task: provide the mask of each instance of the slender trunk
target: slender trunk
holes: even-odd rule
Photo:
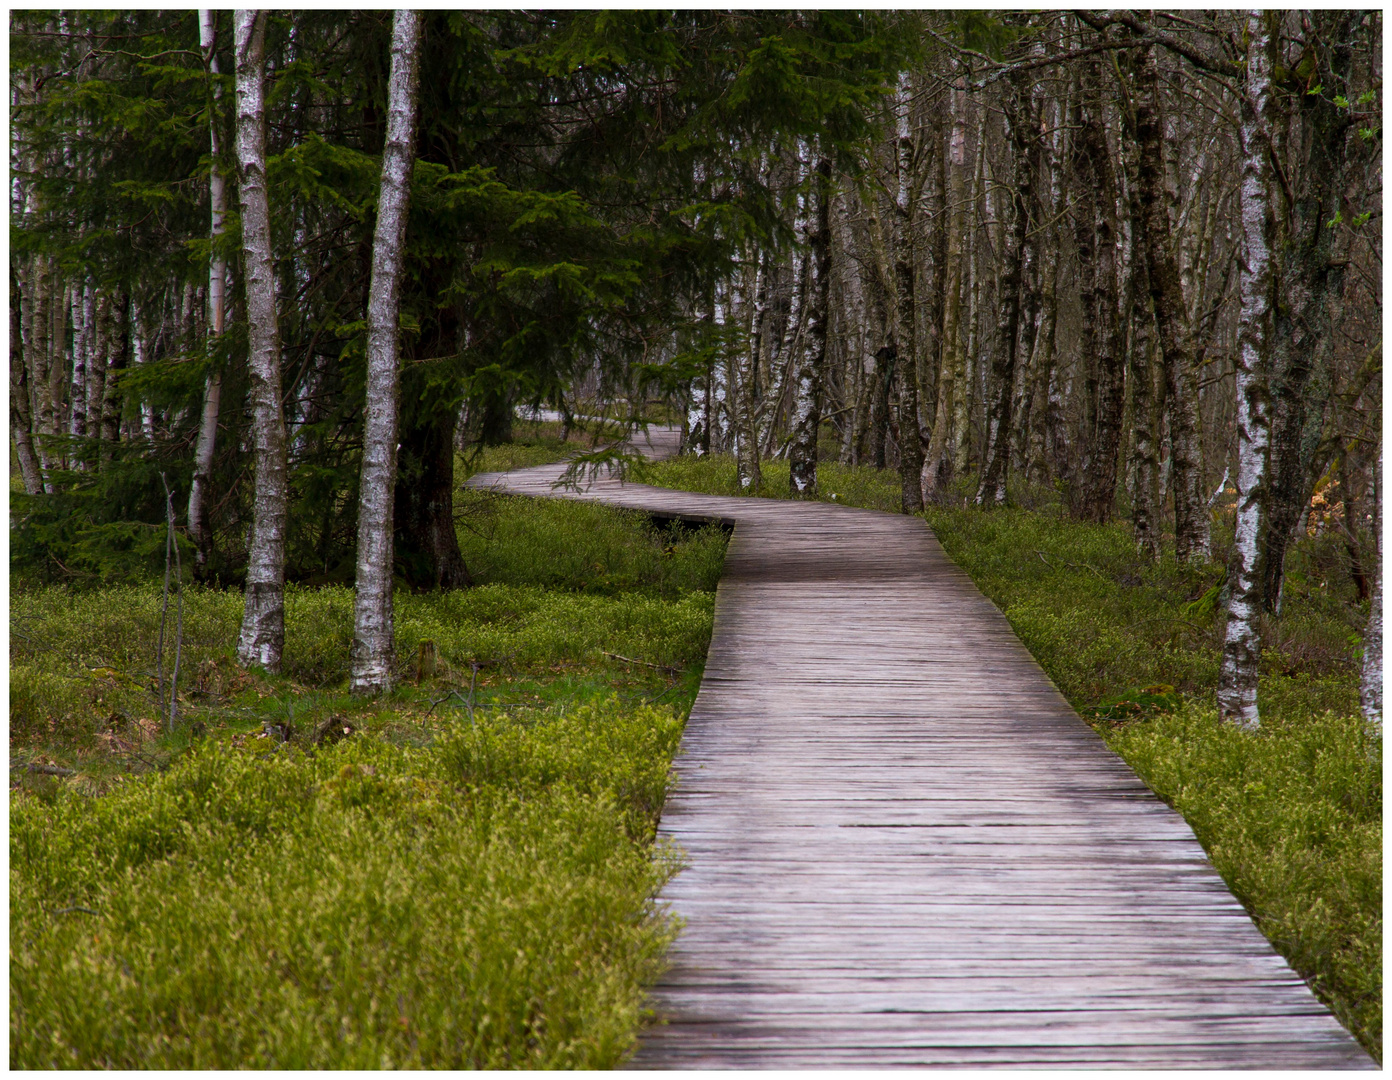
[[[830,160],[823,158],[817,162],[814,190],[816,231],[809,237],[811,276],[808,300],[807,332],[795,375],[791,441],[789,447],[791,489],[794,498],[815,499],[817,495],[818,438],[821,419],[821,399],[826,340],[830,278]]]
[[[73,326],[73,340],[72,361],[68,400],[70,404],[68,422],[69,433],[76,439],[86,436],[86,389],[88,358],[90,353],[92,298],[91,284],[89,279],[82,288],[74,287],[71,298],[71,315]],[[79,458],[78,467],[82,468]]]
[[[952,478],[955,461],[948,435],[958,408],[957,398],[966,396],[971,388],[957,383],[963,372],[964,359],[960,338],[960,321],[963,255],[962,244],[966,156],[966,135],[963,96],[965,79],[960,79],[950,94],[952,125],[949,150],[945,164],[946,179],[946,232],[941,341],[942,361],[932,435],[926,459],[923,493],[925,503],[937,500]]]
[[[211,212],[210,235],[212,253],[209,267],[207,352],[210,368],[205,384],[198,436],[195,448],[187,516],[188,532],[196,545],[195,572],[201,575],[206,569],[211,545],[211,531],[205,518],[205,504],[213,466],[220,409],[222,375],[216,361],[216,347],[224,329],[224,297],[226,262],[219,250],[219,242],[225,231],[224,219],[227,211],[225,179],[220,168],[221,146],[219,127],[219,107],[222,96],[219,65],[216,54],[216,13],[209,9],[199,9],[200,45],[212,82],[210,117],[210,172],[209,181]]]
[[[1125,401],[1125,370],[1117,339],[1117,310],[1115,258],[1117,185],[1102,121],[1100,64],[1093,60],[1085,65],[1084,91],[1094,97],[1085,110],[1080,142],[1088,163],[1088,174],[1095,191],[1094,243],[1095,274],[1091,298],[1097,375],[1096,415],[1084,473],[1085,492],[1081,501],[1082,517],[1093,522],[1109,522],[1115,498],[1122,417]]]
[[[761,488],[760,449],[756,411],[756,384],[760,353],[767,323],[769,282],[771,271],[769,252],[765,251],[759,256],[757,264],[751,330],[746,346],[740,351],[737,372],[737,401],[738,441],[737,473],[741,489],[757,495]]]
[[[384,146],[368,303],[366,410],[360,492],[350,689],[356,693],[381,693],[390,689],[394,651],[393,573],[394,563],[394,489],[397,461],[399,378],[398,370],[400,287],[413,165],[421,13],[397,9],[393,20],[386,142]]]
[[[727,453],[731,448],[731,428],[729,406],[729,371],[727,331],[728,309],[726,287],[723,282],[717,282],[714,289],[712,309],[712,318],[716,347],[712,370],[711,421],[711,449],[713,453]]]
[[[236,66],[237,150],[239,165],[248,330],[249,393],[255,448],[255,478],[252,531],[246,582],[244,614],[237,649],[239,662],[244,666],[258,665],[272,672],[279,672],[284,644],[284,557],[287,511],[287,467],[286,432],[281,400],[281,364],[265,160],[264,47],[267,12],[239,10],[234,13]]]
[[[1029,132],[1023,112],[1017,75],[1005,80],[1004,110],[1014,156],[1012,204],[1013,213],[1009,235],[999,256],[1000,282],[997,296],[999,337],[994,353],[992,373],[993,388],[986,419],[986,444],[980,482],[973,501],[979,506],[1005,505],[1011,440],[1011,412],[1020,311],[1021,264],[1025,240],[1029,232],[1032,180],[1030,173],[1030,141],[1038,132]]]
[[[106,381],[106,370],[110,362],[112,328],[111,323],[111,302],[109,294],[98,294],[95,299],[93,310],[93,327],[88,365],[86,398],[82,405],[85,412],[85,428],[88,438],[94,442],[102,438],[102,411],[105,397]],[[99,453],[90,459],[100,458]]]
[[[968,249],[965,262],[970,287],[965,286],[968,303],[966,318],[966,345],[961,369],[958,374],[953,426],[953,472],[959,476],[968,470],[970,460],[972,403],[977,376],[979,337],[980,276],[977,272],[977,251],[979,244],[978,209],[984,187],[986,110],[981,107],[976,136],[976,159],[971,190],[963,215]]]
[[[1380,742],[1382,733],[1382,692],[1383,674],[1382,633],[1382,440],[1378,439],[1373,465],[1373,525],[1374,547],[1373,588],[1368,619],[1363,636],[1363,663],[1360,684],[1360,702],[1369,736]]]
[[[924,450],[919,413],[920,358],[916,330],[914,225],[922,176],[916,175],[914,147],[909,124],[910,100],[908,80],[906,75],[900,81],[896,103],[897,138],[895,144],[895,161],[897,185],[891,237],[895,304],[894,338],[900,369],[898,410],[899,442],[899,463],[902,513],[916,513],[922,509],[922,473]]]
[[[119,387],[119,376],[129,365],[128,325],[127,312],[129,304],[128,294],[119,293],[111,305],[109,311],[109,334],[107,344],[107,367],[104,379],[104,391],[100,413],[100,425],[104,457],[109,457],[115,444],[120,440],[121,416],[121,397]]]
[[[1140,247],[1142,206],[1135,181],[1135,153],[1126,156],[1128,175],[1127,195],[1130,219],[1124,309],[1131,313],[1128,360],[1133,442],[1130,469],[1133,537],[1138,552],[1152,560],[1159,555],[1159,532],[1156,517],[1156,486],[1158,467],[1154,429],[1154,380],[1152,362],[1154,350],[1153,317],[1144,254]]]
[[[1057,282],[1061,234],[1056,225],[1051,227],[1043,245],[1040,278],[1040,313],[1038,330],[1035,337],[1035,354],[1030,363],[1034,376],[1030,404],[1029,440],[1025,460],[1026,472],[1036,483],[1048,483],[1047,444],[1050,428],[1050,391],[1055,363],[1057,326]],[[1045,145],[1043,157],[1049,184],[1049,193],[1046,210],[1048,221],[1056,221],[1062,206],[1061,130],[1063,118],[1068,113],[1063,103],[1056,100],[1050,105],[1049,139]]]
[[[1295,200],[1289,211],[1289,233],[1277,247],[1279,302],[1276,306],[1272,379],[1269,528],[1264,567],[1263,602],[1266,610],[1279,613],[1286,551],[1313,488],[1312,454],[1322,432],[1328,368],[1342,310],[1345,269],[1348,259],[1335,218],[1345,190],[1348,139],[1347,122],[1336,104],[1319,94],[1304,94],[1298,98],[1298,124],[1310,150],[1296,183]],[[1309,14],[1325,42],[1347,43],[1355,15],[1347,11],[1320,11]],[[1317,75],[1327,85],[1345,85],[1350,75],[1352,49],[1343,43],[1330,49],[1330,61]]]
[[[840,291],[842,302],[843,335],[846,339],[846,378],[847,392],[853,403],[852,415],[845,429],[840,459],[842,464],[859,464],[868,419],[869,389],[873,372],[873,357],[867,347],[868,337],[866,333],[864,288],[850,214],[851,192],[846,190],[838,202],[836,221],[838,228],[837,249],[842,285]]]
[[[138,299],[133,299],[131,314],[131,332],[132,364],[138,367],[146,363],[148,340],[143,308]],[[153,407],[147,399],[140,402],[140,425],[142,438],[147,443],[153,441],[155,416]]]
[[[38,459],[45,493],[52,494],[50,451],[47,442],[56,432],[56,426],[50,376],[52,315],[52,278],[46,256],[37,254],[32,261],[29,277],[31,293],[32,331],[28,344],[28,374],[30,380],[36,455]]]
[[[1171,481],[1175,510],[1176,554],[1179,561],[1208,560],[1210,553],[1209,525],[1202,476],[1197,409],[1197,373],[1194,369],[1190,329],[1175,256],[1170,245],[1172,231],[1164,182],[1163,128],[1159,111],[1158,77],[1152,47],[1144,47],[1136,73],[1135,128],[1139,151],[1138,182],[1141,194],[1149,280],[1167,385]]]
[[[1272,344],[1274,283],[1272,259],[1274,224],[1270,133],[1274,109],[1271,80],[1276,43],[1267,13],[1253,11],[1246,22],[1249,40],[1246,81],[1241,98],[1240,140],[1243,159],[1241,209],[1247,261],[1240,277],[1241,308],[1236,379],[1238,448],[1236,533],[1229,571],[1230,598],[1217,701],[1223,718],[1249,731],[1259,727],[1257,689],[1261,642],[1258,621],[1261,609],[1262,571],[1261,560],[1267,493],[1266,465],[1269,446],[1269,402],[1267,382]]]
[[[25,342],[22,330],[21,302],[19,285],[12,273],[10,292],[10,425],[25,490],[30,496],[42,493],[42,475],[32,441],[32,420],[30,407],[28,371],[23,353]]]

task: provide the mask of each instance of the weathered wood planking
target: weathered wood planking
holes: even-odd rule
[[[1208,863],[1188,824],[1160,802],[1073,712],[995,609],[945,555],[921,520],[830,505],[704,496],[598,479],[581,491],[552,490],[560,465],[473,478],[470,485],[544,496],[561,495],[736,525],[718,593],[713,641],[678,759],[679,782],[664,811],[661,831],[685,850],[689,864],[663,895],[686,923],[654,1002],[665,1023],[648,1031],[634,1063],[638,1067],[831,1067],[888,1066],[1315,1068],[1375,1066],[1266,941]],[[654,430],[646,450],[659,456],[674,449],[675,433]]]

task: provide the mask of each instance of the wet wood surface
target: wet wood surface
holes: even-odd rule
[[[662,894],[685,924],[652,1004],[664,1022],[646,1032],[633,1065],[640,1068],[943,1066],[1157,1068],[1372,1068],[1375,1064],[1266,941],[1210,865],[1187,823],[1159,800],[1072,710],[993,606],[947,557],[921,519],[824,504],[703,496],[599,478],[579,490],[554,488],[562,465],[473,477],[469,486],[542,496],[580,498],[735,526],[717,596],[712,645],[676,765],[679,781],[662,814],[661,833],[683,849],[687,865]],[[675,450],[675,433],[653,429],[644,450],[659,457]]]

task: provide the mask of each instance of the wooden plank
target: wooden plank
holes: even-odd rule
[[[684,851],[686,865],[661,898],[686,922],[653,1002],[663,1022],[647,1032],[634,1064],[640,1067],[882,1067],[1367,1068],[1375,1064],[1272,949],[1208,863],[1188,824],[1155,797],[1070,708],[996,610],[945,556],[922,520],[831,505],[695,495],[600,479],[577,491],[553,488],[563,465],[474,478],[470,485],[538,496],[583,498],[675,517],[733,523],[702,686],[689,718],[660,832]],[[672,430],[650,429],[648,453],[671,453],[677,442]]]

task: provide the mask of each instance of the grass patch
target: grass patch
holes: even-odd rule
[[[655,978],[675,928],[652,900],[675,864],[652,840],[674,753],[707,649],[724,538],[717,530],[672,533],[639,515],[574,503],[492,498],[460,536],[482,585],[455,593],[396,594],[399,689],[370,702],[346,694],[353,593],[342,587],[288,589],[285,673],[275,678],[237,668],[230,651],[241,616],[241,594],[195,587],[186,590],[179,729],[166,735],[156,706],[154,644],[160,619],[158,583],[80,590],[56,585],[14,590],[11,611],[11,761],[48,766],[49,773],[11,772],[11,1067],[151,1068],[613,1067],[631,1051],[644,1016],[643,988]]]
[[[1377,1060],[1381,1061],[1381,872],[1382,848],[1381,748],[1368,746],[1358,713],[1358,665],[1367,605],[1358,603],[1337,543],[1323,539],[1302,540],[1290,553],[1283,616],[1266,622],[1259,692],[1264,728],[1252,736],[1219,722],[1214,704],[1221,652],[1224,543],[1232,537],[1230,520],[1215,520],[1216,562],[1202,567],[1179,566],[1170,552],[1154,563],[1137,558],[1128,525],[1089,525],[1067,520],[1050,491],[1012,489],[1013,507],[994,511],[934,507],[924,515],[947,552],[998,607],[1063,694],[1160,797],[1185,815],[1215,866],[1268,938]],[[896,472],[819,464],[820,499],[893,512],[900,506]],[[649,467],[650,483],[724,495],[739,494],[732,458],[679,459]],[[788,497],[787,463],[765,464],[765,496]],[[959,502],[971,490],[969,476],[953,489]]]

